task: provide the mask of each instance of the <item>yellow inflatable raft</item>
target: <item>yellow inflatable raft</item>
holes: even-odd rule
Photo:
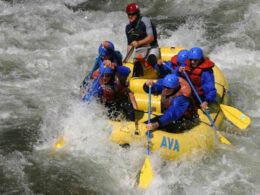
[[[213,148],[215,143],[215,130],[211,127],[210,122],[205,114],[199,109],[199,117],[200,121],[198,125],[181,133],[171,133],[161,130],[153,132],[153,136],[151,139],[151,151],[159,151],[162,156],[163,157],[168,160],[172,160],[192,153],[193,149],[205,150],[209,150]],[[117,144],[126,145],[136,142],[143,142],[145,146],[147,142],[146,132],[147,130],[144,123],[148,118],[148,94],[143,91],[142,86],[147,79],[141,78],[129,78],[130,88],[135,94],[139,110],[143,112],[136,112],[136,122],[128,122],[124,121],[118,122],[112,121],[112,127],[111,140]],[[226,93],[228,86],[223,74],[216,65],[214,68],[215,82],[215,86],[217,90],[217,100],[218,104],[226,104],[228,100],[228,93]],[[223,114],[219,107],[215,106],[210,108],[210,112],[211,116],[216,125],[219,129],[223,120]],[[179,52],[183,48],[170,47],[166,48],[161,48],[161,56],[163,60],[170,60],[171,57]],[[152,96],[152,113],[158,115],[161,113],[160,96]],[[156,78],[156,73],[150,68],[144,75],[145,78]],[[127,63],[126,66],[133,68],[133,63]]]

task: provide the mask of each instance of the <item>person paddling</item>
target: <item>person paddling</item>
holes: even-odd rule
[[[114,72],[115,67],[120,66],[122,66],[122,55],[119,50],[115,50],[115,48],[114,44],[110,41],[103,41],[100,45],[98,49],[98,55],[97,62],[93,68],[93,72],[91,72],[90,80],[96,79],[100,73],[100,69],[99,68],[101,63],[103,63],[104,66],[112,68]],[[80,87],[80,92],[81,96],[84,96],[86,92],[86,88],[89,82],[89,79],[84,79],[82,84]]]
[[[189,51],[185,49],[181,50],[176,55],[172,56],[171,60],[165,62],[160,59],[159,58],[157,65],[156,63],[155,68],[157,71],[159,78],[163,78],[168,74],[173,73],[179,76],[183,76],[180,74],[179,75],[179,71],[178,71],[180,67],[185,67],[188,59],[188,53]]]
[[[127,6],[125,11],[128,17],[129,23],[126,25],[125,30],[128,45],[127,50],[128,52],[133,46],[135,49],[135,59],[134,63],[133,76],[138,77],[143,76],[145,71],[151,68],[157,63],[157,59],[159,58],[160,54],[157,38],[157,34],[156,27],[148,17],[142,16],[140,12],[139,5],[135,3],[131,3],[127,5]]]
[[[202,101],[201,105],[198,101],[195,101],[197,107],[201,107],[203,109],[207,109],[209,103],[215,103],[216,101],[216,97],[217,95],[215,85],[215,80],[213,71],[213,67],[216,65],[208,58],[204,57],[204,55],[202,49],[198,47],[194,47],[189,50],[188,56],[188,60],[189,59],[187,64],[186,67],[181,67],[178,72],[181,72],[186,71],[191,81],[194,85]],[[193,100],[197,100],[196,96]]]
[[[128,85],[127,78],[131,72],[129,68],[124,66],[119,66],[114,69],[105,66],[101,66],[100,70],[103,74],[94,93],[94,97],[98,97],[99,101],[108,109],[108,118],[116,120],[122,114],[126,120],[134,121],[135,117],[135,109],[137,109],[137,104],[135,100],[133,92],[128,89]]]
[[[165,129],[166,131],[173,132],[187,128],[188,123],[184,124],[184,120],[188,119],[189,120],[193,118],[196,114],[193,107],[191,103],[191,88],[186,80],[173,74],[168,74],[164,79],[160,79],[155,83],[151,80],[146,81],[143,88],[147,93],[150,85],[152,88],[152,94],[156,95],[161,94],[161,106],[163,115],[151,119],[151,123],[147,123],[147,129],[153,131],[157,129]]]

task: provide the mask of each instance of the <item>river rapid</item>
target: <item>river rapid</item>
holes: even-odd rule
[[[142,165],[146,149],[137,144],[127,150],[109,141],[110,128],[102,106],[94,101],[89,104],[81,103],[79,95],[79,87],[85,75],[93,67],[99,44],[106,39],[112,41],[117,49],[126,54],[126,40],[124,29],[128,21],[123,9],[131,1],[101,0],[14,0],[6,1],[0,0],[0,194],[119,194],[158,194],[162,195],[173,194],[230,194],[235,195],[260,194],[260,91],[260,63],[260,0],[218,0],[214,1],[206,0],[165,0],[137,1],[140,5],[143,14],[151,17],[157,27],[159,46],[181,46],[187,48],[198,46],[203,48],[205,52],[220,68],[224,72],[232,93],[230,104],[248,114],[253,121],[247,132],[242,132],[225,120],[222,130],[225,136],[234,144],[233,148],[219,146],[213,151],[207,154],[197,153],[192,157],[173,162],[164,162],[156,153],[151,155],[155,175],[151,187],[146,191],[142,191],[134,186],[136,175]],[[67,143],[63,149],[57,151],[52,148],[58,137],[64,137]]]

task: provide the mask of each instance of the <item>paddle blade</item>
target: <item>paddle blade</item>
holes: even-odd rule
[[[147,156],[144,163],[140,173],[139,182],[139,187],[143,189],[145,189],[149,186],[152,181],[153,177],[153,173],[149,157]]]
[[[217,135],[220,143],[227,145],[232,145],[230,141],[226,138],[219,132],[217,130]]]
[[[65,141],[63,137],[62,137],[58,139],[57,140],[54,145],[54,146],[56,149],[60,149],[60,148],[64,147],[65,143]]]
[[[233,107],[221,104],[220,107],[226,118],[230,121],[236,126],[241,129],[245,129],[250,125],[251,121],[251,119],[246,115],[239,110]]]

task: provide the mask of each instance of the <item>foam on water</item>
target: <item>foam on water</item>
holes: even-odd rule
[[[151,14],[156,20],[159,32],[159,45],[164,46],[182,46],[188,48],[195,46],[203,47],[207,55],[224,71],[234,95],[231,100],[232,105],[249,114],[254,119],[247,135],[225,134],[236,147],[232,150],[219,148],[212,153],[206,155],[202,154],[194,158],[165,164],[156,153],[151,155],[151,159],[155,175],[151,188],[144,192],[138,190],[133,185],[137,173],[141,168],[145,155],[145,148],[141,145],[137,144],[126,150],[114,144],[109,141],[110,129],[104,108],[93,100],[89,105],[80,101],[79,92],[79,86],[87,72],[91,69],[96,57],[99,44],[104,40],[111,40],[124,55],[126,51],[126,41],[124,31],[124,27],[127,22],[127,18],[122,8],[113,7],[114,11],[96,10],[79,11],[75,12],[65,6],[63,1],[56,1],[28,1],[8,3],[0,0],[0,74],[1,78],[0,99],[1,110],[0,115],[1,127],[16,128],[20,123],[31,119],[40,118],[40,127],[35,130],[37,142],[30,140],[33,144],[32,151],[16,151],[7,156],[0,154],[0,165],[5,169],[4,178],[12,178],[18,186],[15,190],[31,194],[36,191],[32,186],[38,182],[54,181],[58,177],[58,184],[65,188],[67,184],[74,190],[83,189],[82,193],[86,193],[85,189],[92,185],[95,192],[115,194],[176,194],[256,194],[259,190],[259,157],[259,104],[259,49],[260,37],[257,33],[259,29],[259,2],[253,2],[246,5],[237,4],[227,10],[229,2],[219,0],[214,2],[206,1],[153,1],[150,6],[146,6],[144,10],[147,14]],[[41,180],[32,174],[38,165],[40,172],[44,172],[52,167],[66,173],[76,180],[66,183],[65,176],[60,178],[56,175],[46,176],[47,180]],[[54,156],[48,156],[48,152],[59,136],[65,137],[66,143],[65,148],[56,152]],[[167,28],[167,23],[171,23],[175,18],[180,24],[173,29]],[[73,5],[78,5],[84,1],[73,0],[64,2]],[[27,167],[35,169],[29,171],[24,171]],[[112,7],[109,2],[105,7]],[[14,184],[10,182],[8,188]],[[1,129],[0,135],[5,132]],[[82,184],[75,187],[76,183]],[[144,5],[145,1],[139,1]]]

